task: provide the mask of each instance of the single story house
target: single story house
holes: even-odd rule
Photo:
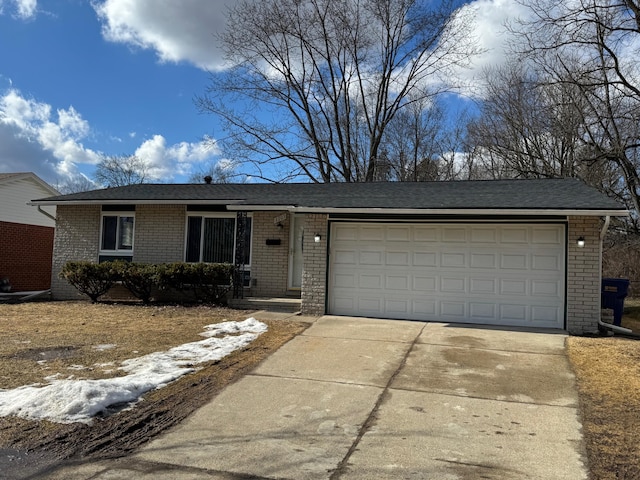
[[[23,291],[46,290],[50,285],[55,219],[55,206],[49,206],[40,211],[34,206],[27,204],[31,199],[44,196],[59,195],[59,192],[30,171],[20,173],[0,173],[0,279],[8,279],[13,291]]]
[[[328,314],[563,329],[573,333],[595,332],[600,314],[601,244],[611,216],[628,216],[626,208],[576,179],[511,180],[407,183],[257,184],[142,184],[39,199],[32,204],[58,207],[53,266],[52,295],[59,299],[78,298],[74,289],[56,276],[67,260],[100,261],[120,257],[138,262],[235,262],[245,273],[246,295],[277,297],[299,292],[303,314]]]

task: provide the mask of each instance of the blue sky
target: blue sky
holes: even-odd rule
[[[193,102],[194,96],[203,94],[209,80],[209,72],[224,68],[213,34],[224,27],[224,13],[230,0],[0,0],[0,172],[32,171],[51,184],[60,184],[70,177],[81,174],[91,178],[100,155],[136,154],[150,166],[152,178],[158,181],[182,182],[209,164],[227,160],[214,141],[224,135],[213,116],[199,114]],[[475,62],[477,69],[460,73],[470,78],[483,66],[501,62],[506,36],[501,32],[503,22],[522,10],[514,0],[476,0],[467,6],[477,9],[475,33],[487,52]]]

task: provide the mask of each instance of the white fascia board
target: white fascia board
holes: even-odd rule
[[[397,209],[375,208],[348,208],[283,206],[263,205],[230,205],[228,210],[265,211],[281,211],[285,210],[294,213],[352,214],[411,215],[493,215],[548,216],[629,216],[629,210],[588,210],[578,209],[574,210],[560,209],[447,209]]]
[[[78,205],[121,205],[125,204],[134,205],[233,205],[241,202],[244,200],[150,200],[128,199],[122,199],[118,200],[79,200],[61,201],[33,200],[26,203],[29,205],[51,206]]]

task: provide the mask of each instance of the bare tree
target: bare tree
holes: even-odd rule
[[[94,177],[97,183],[110,187],[116,187],[128,185],[145,183],[148,179],[149,166],[142,160],[134,155],[115,155],[111,156],[103,156],[100,162],[98,163]]]
[[[580,153],[584,148],[581,139],[583,131],[583,106],[573,90],[577,88],[570,84],[551,84],[530,69],[526,69],[522,64],[516,62],[486,72],[486,89],[479,116],[471,121],[468,126],[469,150],[476,164],[480,165],[493,178],[543,178],[579,176],[582,167]]]
[[[210,179],[208,183],[231,183],[238,182],[242,183],[246,177],[242,174],[237,173],[236,171],[234,162],[221,160],[222,161],[210,162],[198,171],[193,173],[189,178],[189,182],[194,183],[202,183],[206,178]]]
[[[260,2],[242,1],[230,11],[227,29],[222,38],[228,59],[233,68],[223,73],[213,73],[207,93],[195,100],[201,111],[215,114],[224,120],[229,135],[224,147],[237,158],[247,158],[259,171],[267,164],[270,170],[276,170],[280,180],[302,176],[315,182],[348,181],[372,181],[384,174],[384,134],[396,116],[414,103],[435,97],[448,89],[443,79],[452,68],[466,65],[477,48],[468,36],[470,20],[454,9],[450,1],[432,2],[424,0],[266,0]],[[229,108],[230,100],[240,99],[247,108],[243,110]]]
[[[535,0],[522,3],[529,8],[533,19],[514,26],[514,30],[525,40],[525,47],[520,49],[520,53],[544,72],[550,83],[571,86],[571,102],[580,105],[583,129],[581,140],[584,146],[585,159],[592,162],[605,162],[617,171],[624,184],[623,196],[629,207],[640,213],[640,64],[637,60],[640,54],[640,3],[635,0],[577,0],[573,2],[563,2],[559,0]]]
[[[80,174],[65,179],[57,182],[54,186],[61,194],[66,194],[77,193],[87,191],[94,190],[99,187],[95,183],[85,176]]]

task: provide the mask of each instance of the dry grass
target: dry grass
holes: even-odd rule
[[[48,302],[0,306],[0,388],[14,388],[21,385],[46,382],[43,378],[57,374],[61,377],[89,378],[93,379],[108,378],[123,374],[117,367],[121,361],[170,348],[184,343],[202,340],[199,335],[205,325],[227,320],[244,320],[248,315],[243,311],[206,307],[194,307],[91,304],[84,302]]]
[[[640,341],[615,336],[598,338],[570,337],[567,343],[568,354],[577,378],[582,412],[583,429],[588,455],[591,480],[603,480],[640,479]],[[640,302],[631,302],[630,307],[625,309],[622,325],[635,331],[640,332]]]
[[[121,361],[202,339],[203,326],[227,320],[245,320],[252,312],[209,307],[151,306],[116,304],[91,304],[87,302],[38,302],[18,305],[0,305],[0,388],[7,389],[27,384],[46,383],[45,378],[56,374],[61,378],[107,378],[122,374],[117,369]],[[243,350],[237,351],[217,362],[211,362],[195,373],[183,377],[164,388],[148,393],[135,408],[104,418],[99,418],[90,425],[76,423],[67,425],[0,417],[0,447],[32,452],[46,452],[46,469],[53,463],[70,457],[81,458],[117,457],[128,454],[160,432],[180,421],[213,397],[228,384],[238,379],[287,341],[307,327],[302,323],[266,320],[269,330]],[[0,471],[13,467],[0,464]]]

